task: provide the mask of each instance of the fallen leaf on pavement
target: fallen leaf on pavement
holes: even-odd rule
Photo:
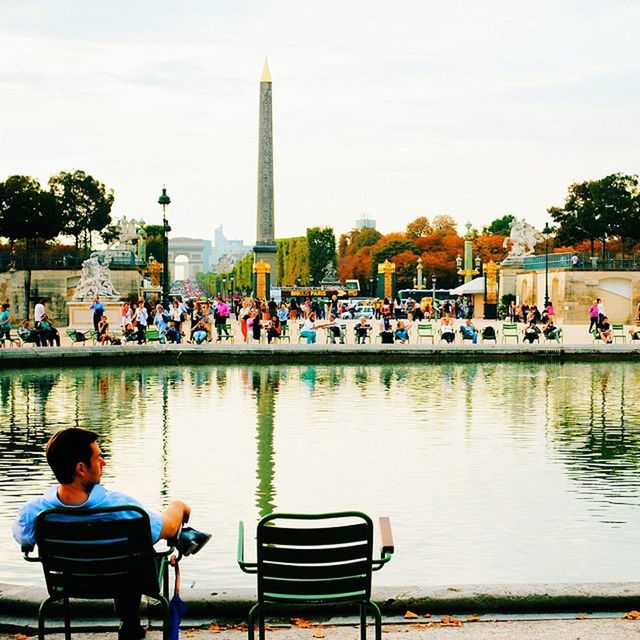
[[[312,637],[315,638],[325,638],[325,634],[322,632],[318,631],[318,632],[313,633]]]
[[[308,628],[312,626],[311,622],[305,619],[299,618],[292,618],[291,621],[294,626],[301,628]]]
[[[408,610],[404,615],[404,618],[407,619],[414,619],[419,617],[418,614]]]
[[[625,613],[623,617],[624,619],[631,620],[640,619],[640,612],[635,610],[632,610],[632,611]]]
[[[466,618],[466,622],[476,622],[480,621],[480,617],[476,615],[468,615]]]

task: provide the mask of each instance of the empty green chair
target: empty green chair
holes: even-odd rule
[[[238,545],[238,564],[243,571],[257,574],[257,602],[250,611],[248,622],[250,640],[254,639],[254,627],[257,617],[260,640],[265,638],[265,605],[269,603],[314,604],[353,603],[359,605],[362,640],[366,640],[366,611],[370,610],[375,620],[376,640],[381,640],[381,614],[377,605],[370,600],[372,571],[378,570],[391,559],[394,549],[389,518],[380,518],[381,550],[380,558],[373,559],[373,522],[367,515],[354,511],[338,513],[308,514],[275,513],[266,516],[257,524],[257,562],[251,563],[244,561],[244,525],[240,521]]]

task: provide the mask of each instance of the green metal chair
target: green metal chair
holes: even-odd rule
[[[435,337],[433,325],[431,322],[419,322],[417,325],[417,342],[420,343],[424,339],[431,340],[432,344],[434,343],[434,339]]]
[[[45,624],[46,614],[50,604],[59,600],[63,602],[65,639],[71,640],[70,598],[87,599],[111,599],[128,595],[143,594],[159,602],[162,608],[164,640],[168,640],[169,627],[168,578],[168,557],[173,549],[158,553],[153,548],[149,518],[146,512],[138,506],[127,505],[95,509],[59,508],[45,510],[36,517],[35,530],[38,557],[30,557],[31,548],[22,547],[26,561],[42,563],[49,597],[42,602],[38,616],[38,638],[43,640],[46,633]]]
[[[250,609],[248,622],[249,640],[254,639],[254,627],[257,617],[260,640],[265,638],[265,604],[271,603],[308,604],[319,605],[337,603],[358,603],[360,612],[361,639],[366,640],[366,609],[374,615],[376,640],[381,640],[381,613],[377,605],[370,600],[372,571],[378,570],[391,559],[394,549],[389,518],[380,518],[381,552],[379,559],[373,559],[373,522],[368,516],[360,512],[350,511],[336,513],[310,514],[273,513],[262,518],[257,526],[257,562],[249,563],[244,561],[244,524],[239,522],[238,563],[243,572],[257,574],[257,586],[258,602]]]
[[[626,344],[626,337],[624,324],[612,324],[611,326],[613,341],[615,343],[619,340]]]
[[[503,323],[502,328],[502,342],[504,343],[510,338],[515,338],[516,342],[519,343],[519,338],[518,325],[515,323]]]

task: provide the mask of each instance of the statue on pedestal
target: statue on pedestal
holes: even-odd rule
[[[119,295],[115,290],[112,280],[108,263],[101,264],[99,260],[99,256],[97,252],[93,252],[89,258],[83,262],[80,280],[76,288],[73,298],[75,300],[88,300],[92,299],[96,296],[106,299],[118,299]]]
[[[535,245],[544,240],[543,235],[523,219],[519,220],[515,219],[512,224],[509,237],[504,240],[503,247],[506,248],[511,243],[510,249],[508,254],[501,264],[505,265],[511,265],[522,264],[524,258],[534,254]]]

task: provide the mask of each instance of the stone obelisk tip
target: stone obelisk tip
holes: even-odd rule
[[[269,67],[268,63],[268,60],[265,56],[265,58],[262,75],[261,80],[261,82],[267,82],[271,83],[272,81]]]

